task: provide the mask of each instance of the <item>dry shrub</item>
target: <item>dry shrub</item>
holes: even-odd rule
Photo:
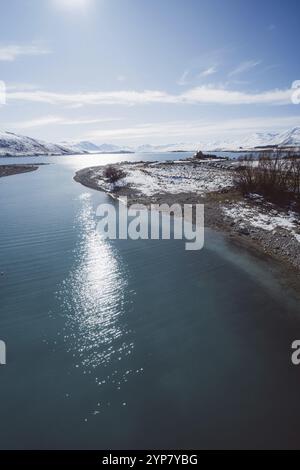
[[[114,184],[116,183],[125,177],[126,177],[126,173],[122,170],[111,165],[110,165],[106,167],[103,174],[104,176],[110,183]]]
[[[288,158],[272,157],[264,154],[257,160],[250,157],[243,161],[236,172],[235,181],[236,187],[244,194],[255,193],[263,195],[267,199],[278,203],[285,203],[294,200],[299,202],[300,196],[300,159],[294,156]]]

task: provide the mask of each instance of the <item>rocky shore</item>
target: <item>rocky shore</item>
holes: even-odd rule
[[[0,165],[0,177],[5,177],[19,174],[29,172],[35,171],[40,167],[37,165],[21,165],[15,164],[17,165]]]
[[[300,277],[300,214],[291,208],[287,209],[280,208],[266,201],[258,195],[251,194],[244,198],[234,187],[234,177],[238,162],[213,159],[195,160],[159,163],[155,162],[125,163],[114,165],[125,173],[127,176],[112,186],[104,177],[104,167],[96,167],[84,169],[76,173],[74,180],[90,188],[106,192],[115,198],[127,196],[129,204],[139,203],[149,206],[153,204],[192,204],[201,203],[205,205],[205,226],[225,232],[235,241],[248,247],[259,253],[264,254],[284,263],[295,271],[296,275]]]

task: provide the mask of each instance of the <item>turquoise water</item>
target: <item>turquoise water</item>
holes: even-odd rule
[[[180,448],[299,447],[300,402],[300,369],[291,365],[291,342],[300,338],[299,306],[291,294],[279,282],[275,271],[267,262],[259,260],[231,245],[219,234],[207,230],[205,250],[198,252],[186,252],[182,241],[101,241],[95,233],[95,209],[99,203],[109,201],[105,194],[89,190],[74,182],[73,175],[79,168],[111,161],[124,160],[124,156],[53,157],[51,165],[41,167],[37,172],[0,179],[0,271],[5,273],[0,279],[0,338],[7,343],[7,366],[0,368],[0,449],[91,449]],[[148,159],[166,159],[165,155],[147,155]]]

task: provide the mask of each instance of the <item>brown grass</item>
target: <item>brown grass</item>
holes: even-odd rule
[[[235,181],[235,187],[245,195],[251,193],[255,193],[263,195],[266,199],[278,203],[285,204],[294,201],[299,205],[300,197],[300,159],[296,157],[292,156],[288,158],[281,158],[262,155],[257,161],[251,157],[244,159],[236,172]]]

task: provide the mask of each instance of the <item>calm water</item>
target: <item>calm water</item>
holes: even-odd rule
[[[40,168],[37,172],[0,179],[0,268],[5,274],[0,280],[0,338],[6,341],[8,349],[8,365],[0,368],[0,448],[32,449],[79,448],[86,449],[264,447],[300,447],[300,369],[290,366],[290,347],[293,339],[300,339],[300,317],[297,302],[279,283],[269,264],[258,260],[230,245],[219,235],[208,230],[205,249],[200,252],[185,252],[183,241],[103,242],[95,234],[94,212],[99,203],[108,201],[106,194],[89,190],[71,180],[77,169],[102,162],[124,160],[124,156],[57,157],[49,160],[54,164]],[[148,159],[166,159],[165,155],[147,155]]]

